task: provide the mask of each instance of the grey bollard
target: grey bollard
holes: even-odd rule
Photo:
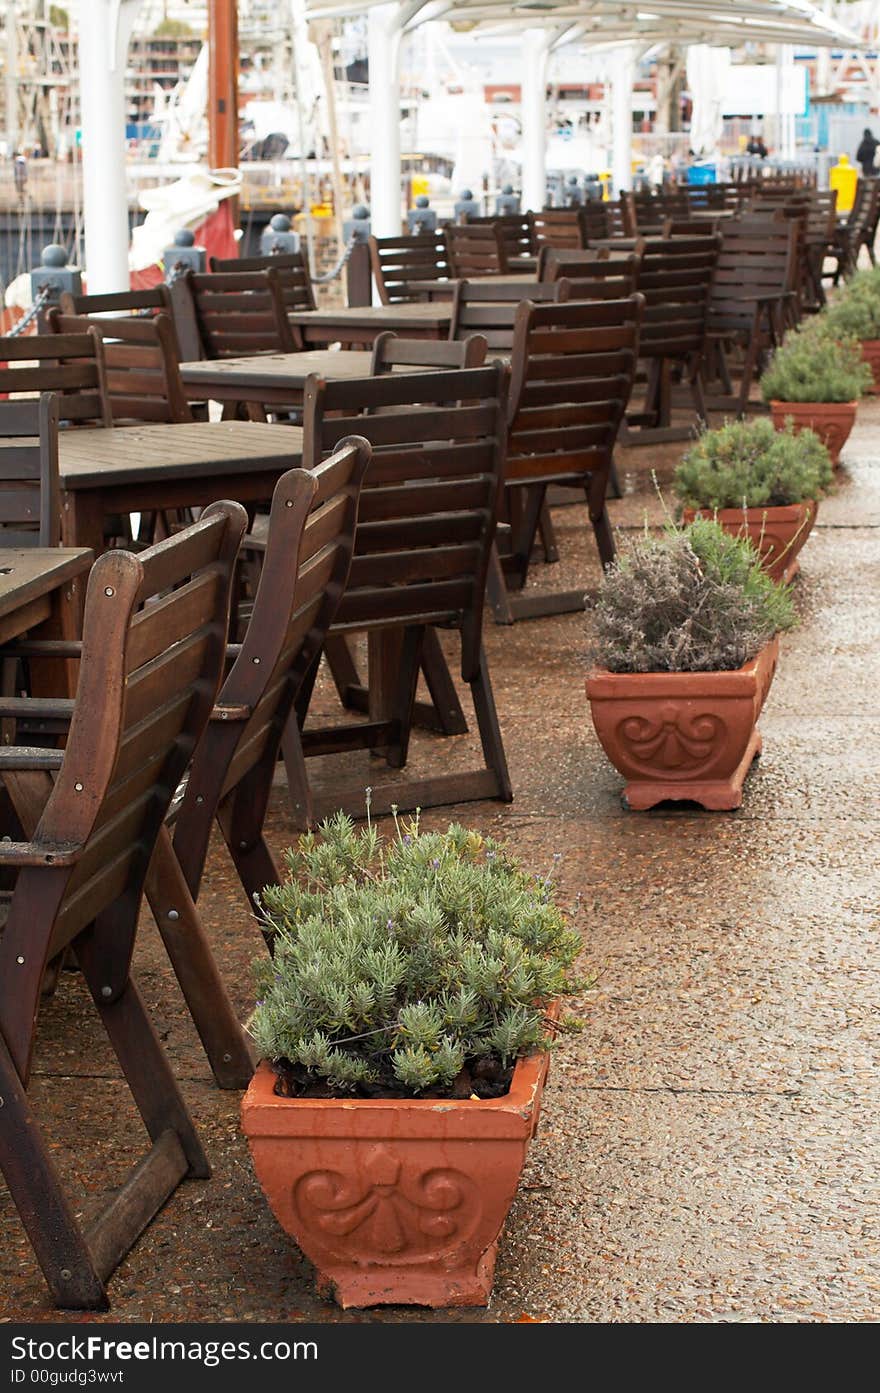
[[[519,195],[515,193],[512,184],[505,184],[500,194],[496,196],[495,212],[497,216],[512,216],[521,212],[521,204]]]
[[[38,327],[42,330],[45,311],[58,304],[61,294],[67,292],[79,296],[82,292],[82,282],[80,269],[67,265],[67,255],[64,247],[57,244],[49,244],[42,250],[40,267],[31,270],[31,289],[34,302],[42,292],[47,295],[38,318]]]
[[[293,230],[290,218],[284,213],[274,214],[260,236],[260,250],[262,255],[298,253],[300,249],[300,235]]]
[[[366,243],[371,234],[370,212],[366,205],[358,204],[353,207],[351,218],[344,221],[343,226],[343,237],[346,245],[353,237],[356,243]]]
[[[459,200],[454,203],[454,214],[457,221],[465,221],[469,218],[480,217],[480,205],[470,189],[466,188],[461,193]]]
[[[168,283],[183,271],[190,270],[199,273],[206,272],[207,256],[205,248],[195,245],[194,234],[188,229],[180,229],[175,235],[174,244],[163,252],[163,260],[165,271],[165,279]]]
[[[345,245],[353,243],[346,268],[346,283],[347,305],[352,306],[369,306],[372,301],[372,277],[368,242],[371,234],[370,211],[364,204],[353,206],[351,218],[343,222],[343,234]]]
[[[418,195],[415,201],[415,207],[407,211],[407,222],[409,234],[418,234],[434,232],[437,227],[437,212],[429,207],[429,198],[425,195]]]

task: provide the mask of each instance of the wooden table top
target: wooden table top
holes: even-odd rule
[[[473,276],[461,278],[432,279],[416,280],[408,282],[409,288],[418,294],[443,294],[452,295],[460,280],[465,279],[468,284],[490,284],[500,285],[523,284],[537,284],[536,273],[511,273],[499,275]]]
[[[0,618],[5,618],[24,606],[56,589],[65,582],[90,568],[93,558],[93,552],[86,548],[37,548],[0,549]]]
[[[372,328],[385,327],[391,329],[402,326],[438,329],[449,325],[450,311],[448,305],[423,302],[408,302],[399,304],[356,307],[323,308],[318,310],[289,312],[288,317],[292,324],[306,328],[310,325],[336,325],[354,327],[364,326]]]
[[[298,391],[302,390],[309,375],[316,374],[329,379],[369,377],[372,357],[370,351],[326,349],[181,363],[180,374],[184,385],[207,388],[213,383],[250,386],[258,379],[272,378],[274,386],[289,385]]]
[[[297,466],[302,452],[302,428],[253,422],[225,421],[213,423],[147,424],[127,427],[66,430],[59,433],[59,472],[62,489],[76,490],[168,479],[231,475]]]

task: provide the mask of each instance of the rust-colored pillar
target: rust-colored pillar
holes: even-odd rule
[[[209,41],[209,86],[208,109],[209,137],[208,161],[211,168],[237,168],[239,163],[239,147],[237,97],[239,68],[237,9],[237,0],[208,0]]]

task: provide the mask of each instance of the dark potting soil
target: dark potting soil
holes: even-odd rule
[[[277,1096],[295,1098],[321,1099],[344,1098],[381,1099],[414,1098],[439,1099],[497,1098],[506,1095],[509,1091],[514,1065],[503,1064],[499,1056],[492,1054],[468,1061],[451,1084],[445,1087],[436,1086],[415,1094],[401,1085],[388,1065],[376,1082],[358,1085],[344,1094],[300,1064],[284,1059],[273,1062],[272,1066],[277,1076],[274,1091]]]

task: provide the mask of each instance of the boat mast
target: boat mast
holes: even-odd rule
[[[239,71],[239,50],[236,0],[208,0],[209,81],[208,118],[209,135],[208,160],[210,169],[237,169],[239,164],[239,145],[237,95]]]

